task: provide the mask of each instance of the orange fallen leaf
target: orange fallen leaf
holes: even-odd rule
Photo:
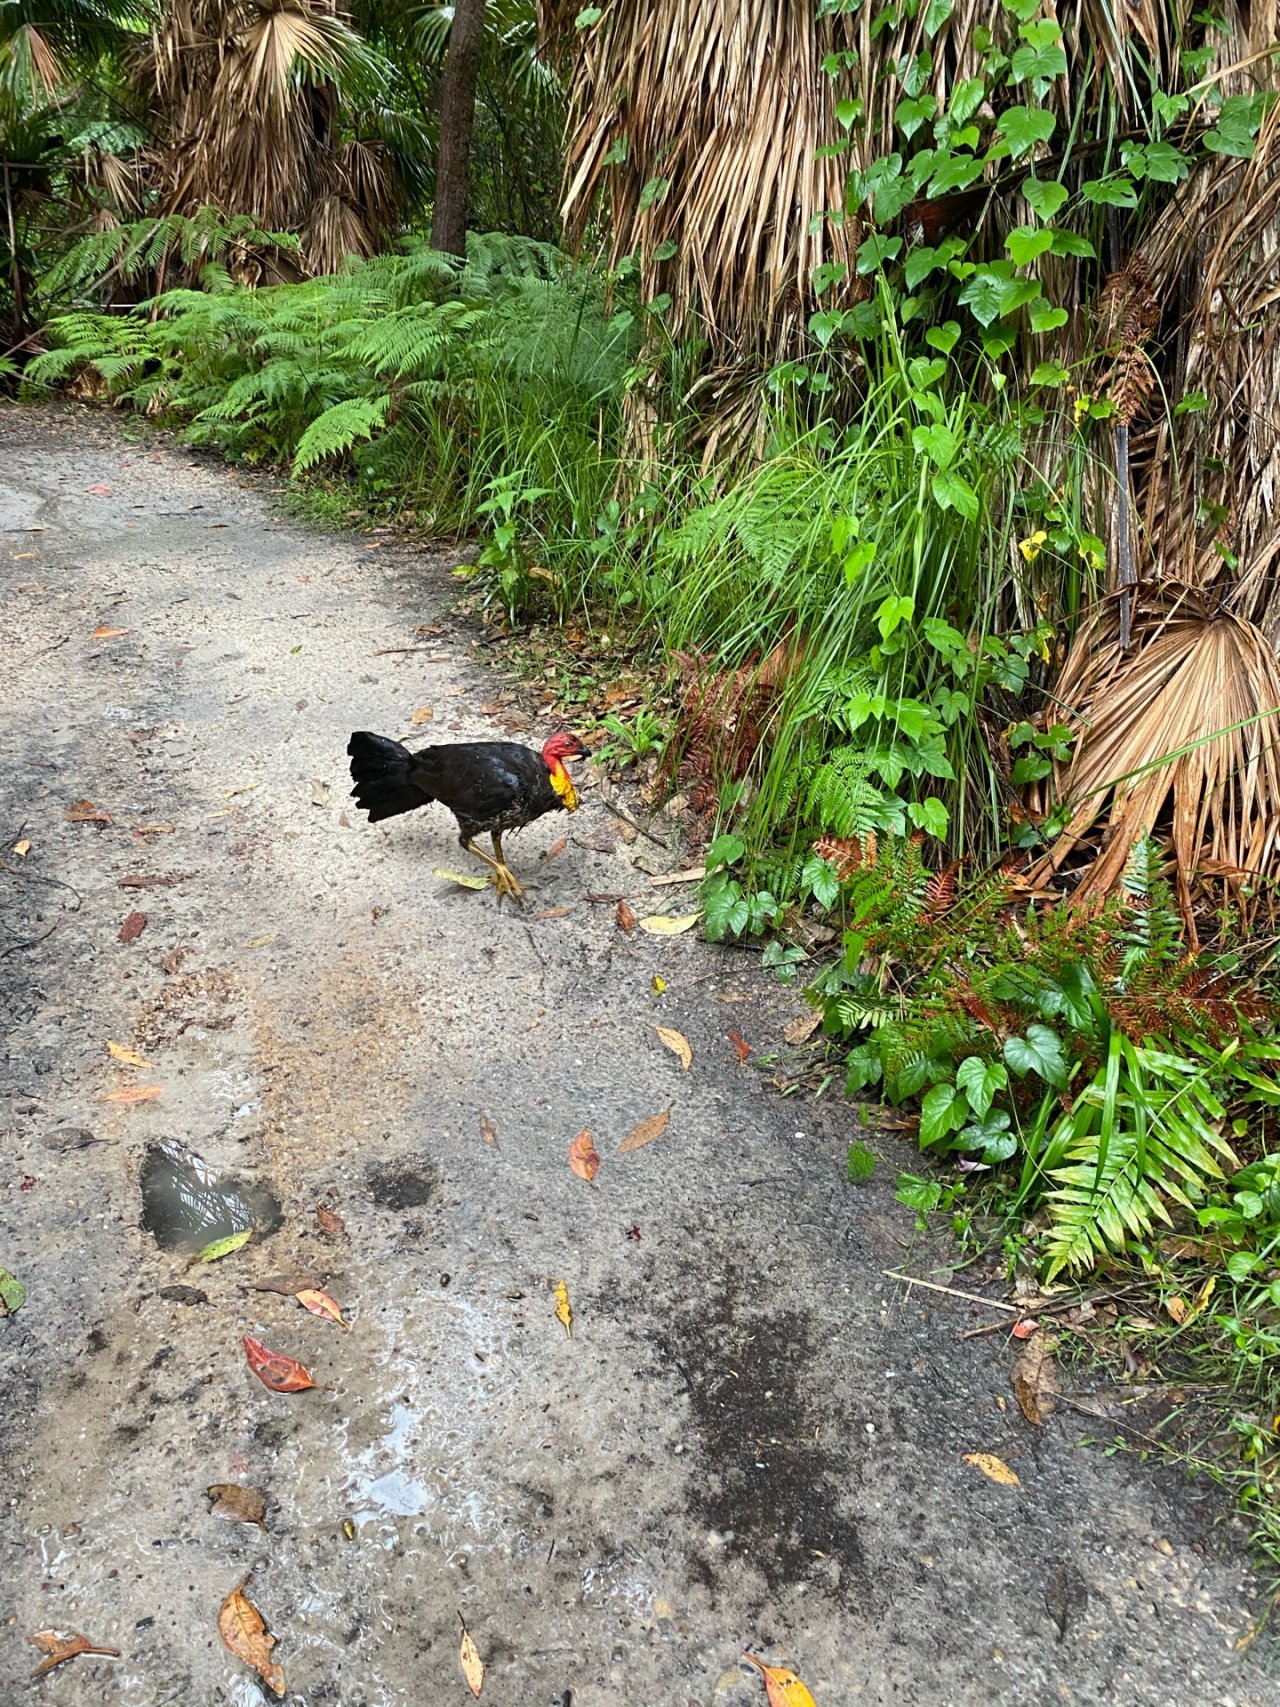
[[[655,1025],[654,1029],[662,1043],[677,1056],[684,1071],[689,1071],[692,1060],[692,1050],[686,1038],[676,1029]]]
[[[728,1039],[732,1045],[740,1063],[745,1063],[750,1057],[752,1053],[751,1045],[735,1030],[731,1029],[727,1034]]]
[[[24,838],[16,842],[11,849],[12,853],[17,857],[24,858],[30,850],[32,844],[29,839]]]
[[[555,919],[567,916],[571,910],[567,904],[537,911],[533,917],[542,920]]]
[[[964,1454],[964,1461],[976,1467],[992,1480],[1003,1486],[1021,1486],[1020,1480],[1016,1473],[997,1456],[983,1452]]]
[[[1037,1319],[1029,1317],[1025,1317],[1016,1322],[1011,1329],[1011,1333],[1014,1338],[1025,1341],[1038,1329],[1039,1323]]]
[[[646,1145],[661,1136],[666,1130],[669,1124],[672,1105],[669,1104],[666,1109],[638,1123],[625,1137],[619,1146],[618,1154],[628,1153]]]
[[[336,1236],[345,1233],[345,1223],[340,1215],[324,1206],[319,1206],[315,1212],[317,1224],[321,1231],[328,1235]]]
[[[125,1065],[136,1067],[145,1067],[151,1064],[138,1053],[113,1042],[107,1042],[107,1048],[111,1057]]]
[[[636,915],[624,900],[620,900],[617,905],[615,916],[616,922],[621,929],[628,935],[632,934],[636,925]]]
[[[278,1393],[289,1393],[315,1388],[316,1384],[304,1366],[288,1356],[273,1352],[257,1339],[247,1335],[241,1338],[247,1360],[252,1371],[267,1388]]]
[[[434,708],[430,706],[424,706],[419,708],[412,713],[410,721],[413,726],[420,726],[434,720]]]
[[[479,1698],[482,1690],[485,1672],[484,1663],[466,1626],[459,1612],[462,1633],[459,1657],[464,1677],[474,1697]]]
[[[497,1144],[497,1129],[495,1124],[488,1115],[482,1115],[480,1123],[481,1135],[485,1143],[492,1146]]]
[[[561,1322],[565,1329],[567,1337],[572,1338],[572,1323],[573,1315],[566,1282],[560,1281],[556,1288],[556,1317]]]
[[[1169,1296],[1165,1302],[1165,1307],[1168,1313],[1175,1323],[1180,1326],[1186,1322],[1189,1312],[1189,1307],[1185,1298],[1176,1293]]]
[[[151,1100],[163,1095],[163,1086],[144,1086],[136,1085],[122,1088],[102,1095],[98,1100],[127,1104]]]
[[[130,912],[122,923],[119,933],[119,941],[126,944],[136,940],[144,931],[148,922],[147,914],[136,910]]]
[[[113,822],[111,815],[87,799],[81,799],[71,804],[65,811],[64,816],[67,822],[84,823],[90,822],[110,826]]]
[[[121,637],[131,631],[107,626],[100,626],[92,632],[92,639],[103,639]]]
[[[573,1141],[569,1147],[569,1164],[573,1173],[592,1186],[601,1163],[601,1159],[595,1148],[590,1131],[584,1129]]]
[[[113,489],[109,484],[101,483],[97,483],[86,489],[87,495],[112,495]]]
[[[65,1635],[53,1630],[46,1630],[29,1635],[28,1641],[39,1648],[47,1656],[31,1674],[34,1679],[46,1674],[65,1661],[84,1653],[118,1658],[121,1650],[95,1645],[83,1634],[76,1633]]]
[[[259,1490],[244,1485],[220,1483],[211,1485],[206,1490],[207,1497],[213,1502],[209,1514],[230,1521],[256,1524],[265,1531],[266,1498]]]
[[[277,1697],[287,1693],[283,1670],[271,1657],[276,1638],[268,1631],[262,1616],[242,1592],[249,1579],[247,1575],[224,1601],[218,1615],[218,1628],[225,1645],[236,1657],[256,1671]]]
[[[814,1699],[807,1687],[795,1673],[785,1668],[766,1665],[755,1656],[744,1652],[743,1657],[759,1669],[765,1680],[769,1707],[817,1707]]]
[[[541,854],[541,861],[547,862],[558,857],[568,848],[568,836],[562,836]]]
[[[351,1326],[345,1319],[337,1302],[328,1293],[316,1289],[306,1288],[295,1293],[295,1297],[312,1314],[331,1320],[349,1332]]]

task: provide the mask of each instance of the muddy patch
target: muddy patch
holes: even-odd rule
[[[271,1191],[260,1182],[216,1175],[200,1155],[174,1140],[162,1140],[147,1147],[138,1175],[142,1202],[141,1225],[162,1249],[196,1251],[211,1243],[252,1229],[264,1235],[274,1231],[282,1224],[281,1206]]]
[[[439,1170],[433,1160],[425,1154],[419,1153],[368,1165],[366,1172],[366,1181],[374,1203],[379,1207],[395,1211],[424,1206],[432,1203],[439,1196],[440,1184]]]

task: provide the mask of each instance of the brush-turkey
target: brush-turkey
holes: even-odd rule
[[[518,901],[524,891],[505,861],[501,839],[503,833],[524,827],[552,810],[576,811],[579,799],[564,760],[590,757],[589,751],[572,734],[554,734],[539,752],[514,742],[465,742],[431,746],[414,753],[391,738],[359,730],[351,735],[348,749],[355,801],[374,823],[438,801],[457,818],[461,846],[494,869],[499,902],[505,894]],[[475,836],[490,834],[494,850],[492,858],[475,845]]]

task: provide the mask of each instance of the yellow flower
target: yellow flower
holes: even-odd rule
[[[1039,555],[1042,547],[1047,540],[1048,536],[1045,530],[1039,529],[1026,538],[1020,541],[1018,547],[1026,562],[1030,565]]]
[[[1079,424],[1088,413],[1092,402],[1091,395],[1083,393],[1075,399],[1073,407],[1075,424]]]

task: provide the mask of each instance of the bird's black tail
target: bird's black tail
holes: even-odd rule
[[[364,731],[352,733],[348,746],[351,773],[354,784],[352,795],[360,809],[366,811],[372,823],[402,814],[429,803],[433,797],[409,780],[414,757],[402,744],[387,737]]]

